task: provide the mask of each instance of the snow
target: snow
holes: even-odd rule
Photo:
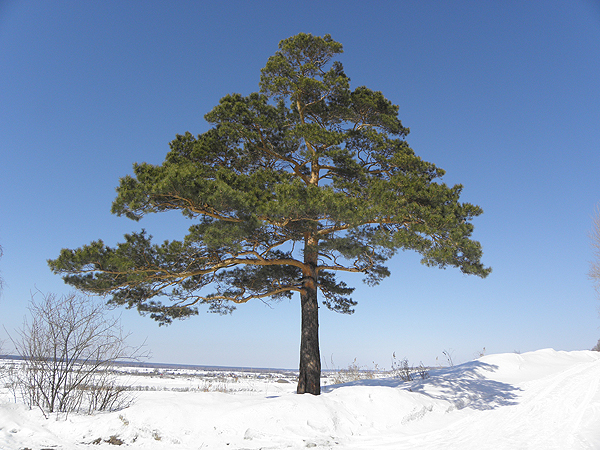
[[[600,449],[600,353],[588,351],[567,352],[545,349],[529,353],[489,355],[454,367],[431,369],[429,378],[405,382],[395,378],[380,378],[361,380],[339,385],[325,385],[321,396],[297,395],[289,374],[207,373],[176,372],[159,374],[140,372],[122,375],[139,388],[132,404],[120,411],[90,415],[72,414],[52,414],[46,419],[40,410],[31,410],[14,401],[5,388],[0,395],[0,450],[39,449],[112,449],[122,441],[121,448],[158,449],[385,449]]]

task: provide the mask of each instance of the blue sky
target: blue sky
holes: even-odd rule
[[[204,132],[209,128],[203,117],[225,94],[257,92],[260,71],[281,40],[298,33],[329,34],[345,46],[340,58],[353,87],[364,85],[379,91],[400,107],[400,120],[412,130],[407,140],[419,156],[446,170],[445,183],[464,185],[462,200],[480,205],[485,213],[474,220],[475,238],[483,244],[484,262],[494,270],[486,280],[464,276],[456,269],[439,270],[420,266],[418,255],[403,251],[390,261],[391,276],[375,289],[362,285],[361,275],[346,277],[359,303],[353,316],[339,315],[321,308],[321,354],[328,367],[345,366],[355,358],[360,365],[389,367],[392,353],[416,363],[446,362],[441,352],[450,351],[458,363],[470,360],[484,346],[489,354],[553,347],[558,350],[590,349],[600,337],[599,302],[587,273],[592,255],[588,236],[600,193],[600,2],[591,0],[551,1],[380,1],[282,2],[278,1],[166,2],[155,1],[57,2],[0,0],[0,243],[4,250],[0,268],[5,284],[0,300],[0,323],[11,332],[22,323],[32,291],[67,293],[71,290],[47,268],[46,259],[57,257],[61,248],[76,248],[98,238],[113,246],[125,233],[144,228],[159,240],[181,238],[190,223],[177,214],[145,218],[138,223],[109,214],[119,178],[132,172],[133,162],[161,163],[175,134]],[[231,317],[205,313],[164,328],[132,311],[119,310],[125,328],[132,331],[132,344],[145,341],[156,362],[295,368],[298,363],[300,320],[299,300],[295,299],[269,307],[260,302],[240,306]]]

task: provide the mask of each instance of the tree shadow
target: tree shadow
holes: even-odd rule
[[[489,379],[486,374],[497,370],[498,366],[477,361],[473,361],[455,367],[431,370],[429,378],[414,380],[410,382],[405,382],[397,378],[373,379],[356,381],[344,384],[325,387],[322,391],[327,392],[346,386],[372,386],[398,388],[430,397],[436,399],[448,401],[457,409],[470,408],[480,410],[489,410],[504,406],[517,405],[521,389],[510,384]]]
[[[479,410],[489,410],[504,406],[517,405],[521,389],[510,384],[492,380],[486,377],[486,372],[493,372],[497,370],[498,366],[477,361],[473,361],[452,368],[436,370],[429,379],[413,382],[412,391],[434,398],[450,401],[458,410],[467,407]]]

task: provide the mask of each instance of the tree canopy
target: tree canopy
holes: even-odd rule
[[[409,131],[398,118],[398,108],[380,93],[363,86],[352,89],[341,63],[335,59],[343,47],[328,35],[322,37],[300,34],[281,41],[277,52],[269,58],[261,74],[259,93],[227,95],[204,117],[213,127],[197,137],[188,132],[175,136],[163,165],[134,164],[134,174],[122,177],[111,212],[138,221],[147,214],[176,210],[193,221],[184,239],[155,244],[144,230],[126,235],[124,241],[111,248],[99,240],[77,249],[63,249],[57,259],[48,261],[51,269],[71,285],[87,293],[111,296],[108,302],[136,309],[163,324],[198,313],[198,305],[206,305],[210,311],[225,313],[252,299],[282,299],[299,292],[303,311],[299,392],[319,393],[315,373],[321,369],[318,354],[318,292],[325,307],[341,313],[352,313],[356,303],[350,296],[353,290],[338,275],[345,272],[363,273],[365,282],[373,286],[390,274],[384,263],[399,250],[413,250],[421,254],[424,265],[459,268],[463,273],[485,277],[491,271],[481,263],[481,244],[471,239],[473,228],[470,220],[483,213],[480,207],[459,201],[462,185],[448,186],[439,181],[445,172],[417,156],[405,140]]]

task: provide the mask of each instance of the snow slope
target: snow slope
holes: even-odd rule
[[[325,386],[321,396],[295,395],[293,383],[278,382],[273,378],[247,380],[227,393],[213,392],[141,391],[131,406],[121,411],[92,415],[52,416],[46,420],[40,412],[12,402],[6,392],[0,403],[0,450],[76,449],[117,448],[105,441],[124,442],[122,448],[157,449],[379,449],[383,450],[424,449],[600,449],[600,353],[588,351],[564,352],[546,349],[530,353],[490,355],[455,367],[433,370],[429,379],[406,383],[392,378],[365,380],[341,385]],[[134,377],[136,383],[171,385],[197,383],[194,379],[165,379]]]

